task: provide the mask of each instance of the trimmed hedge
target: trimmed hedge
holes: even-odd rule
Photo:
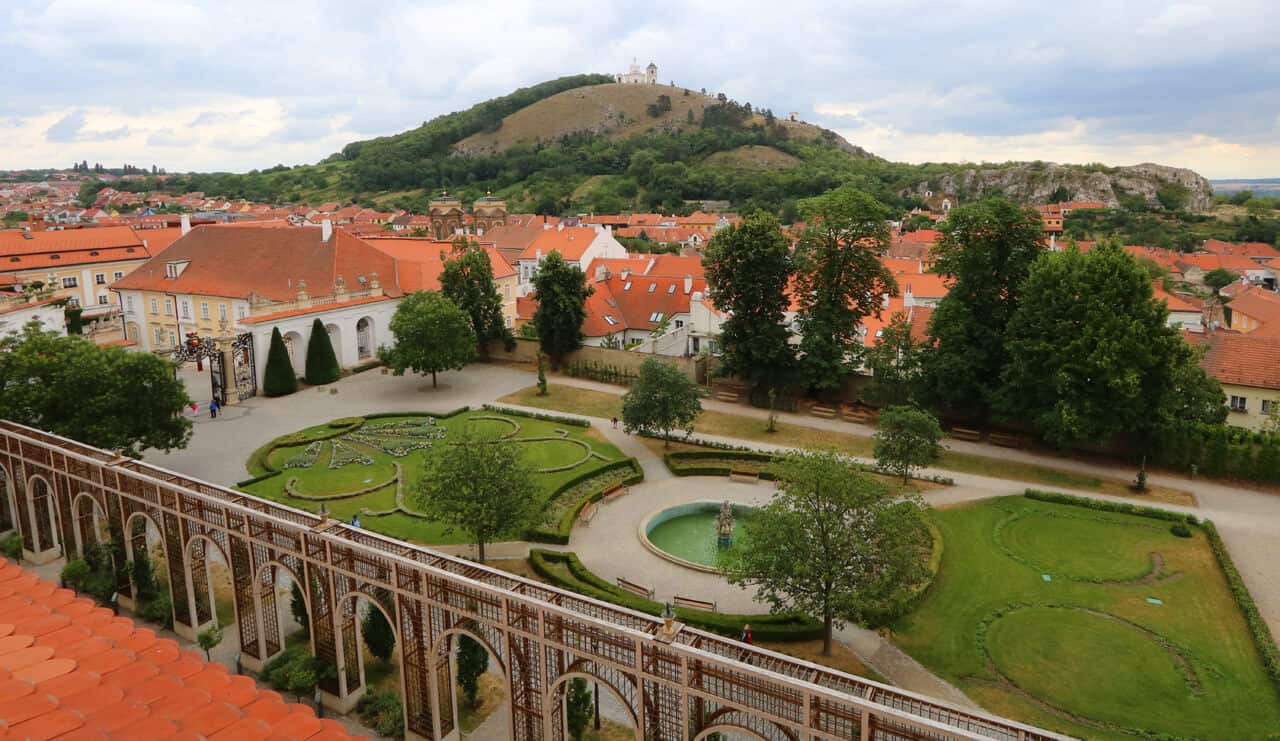
[[[1207,520],[1200,524],[1203,530],[1228,583],[1231,593],[1243,615],[1267,673],[1278,689],[1280,689],[1280,652],[1268,625],[1261,615],[1248,589],[1233,562],[1226,547],[1212,522]]]
[[[1199,520],[1193,516],[1152,507],[1096,500],[1057,493],[1029,489],[1025,493],[1026,497],[1034,500],[1104,511],[1135,515],[1179,524],[1200,526],[1225,577],[1232,595],[1245,620],[1266,672],[1280,691],[1280,649],[1233,562],[1213,522],[1209,520]]]
[[[397,417],[432,417],[438,419],[448,419],[471,410],[469,406],[464,406],[448,412],[440,413],[413,411],[380,412],[363,415],[365,419],[379,419]]]
[[[579,427],[591,427],[590,420],[530,411],[508,407],[489,404],[484,404],[483,409],[492,412],[544,421],[553,422]]]
[[[555,530],[533,528],[525,533],[526,541],[562,545],[568,544],[573,524],[586,506],[603,498],[605,489],[611,487],[611,483],[585,495],[570,507],[561,518]],[[544,509],[578,484],[612,470],[627,468],[633,472],[620,480],[623,485],[632,485],[643,481],[643,470],[634,457],[608,463],[599,468],[584,472],[568,480],[547,498]]]
[[[272,329],[272,333],[266,361],[262,390],[266,397],[276,397],[294,393],[297,389],[297,376],[296,371],[293,367],[289,351],[284,342],[278,327]]]
[[[313,322],[308,343],[304,374],[306,381],[309,385],[321,385],[334,382],[340,378],[341,374],[337,358],[327,331],[320,319],[316,318]]]
[[[1054,492],[1032,489],[1027,489],[1024,493],[1025,497],[1033,500],[1080,507],[1095,510],[1134,515],[1171,522],[1184,522],[1192,524],[1201,524],[1195,516],[1147,506],[1100,500]]]
[[[678,451],[664,455],[664,463],[675,476],[714,475],[726,476],[731,474],[732,466],[728,465],[723,467],[703,465],[693,466],[682,465],[679,461],[693,459],[713,459],[730,461],[739,460],[758,462],[773,462],[778,456],[758,451],[713,449],[705,451]],[[898,477],[898,476],[874,465],[854,462],[853,465],[863,472]],[[954,479],[942,476],[912,476],[913,480],[928,481],[949,486],[954,485]],[[758,477],[763,480],[774,480],[774,475],[769,470],[761,470]]]
[[[754,639],[765,641],[801,641],[821,639],[825,628],[821,622],[797,613],[772,614],[768,613],[747,615],[709,612],[675,607],[676,619],[691,626],[730,637],[737,638],[744,624],[751,624]],[[664,608],[663,604],[626,591],[614,586],[587,569],[574,553],[532,549],[529,558],[532,568],[543,578],[559,587],[648,614],[660,615]],[[564,564],[573,578],[567,578],[550,567],[554,563]]]

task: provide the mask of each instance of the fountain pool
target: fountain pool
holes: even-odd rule
[[[717,517],[723,503],[712,501],[696,501],[664,509],[647,516],[640,524],[638,534],[642,542],[649,550],[666,559],[687,567],[706,572],[719,573],[716,565],[720,551],[718,544]],[[732,548],[741,545],[742,524],[753,516],[755,508],[734,503],[731,507],[737,524]]]

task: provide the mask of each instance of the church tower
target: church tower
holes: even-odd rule
[[[657,80],[657,66],[652,60],[646,69],[646,82],[649,84],[656,84]]]

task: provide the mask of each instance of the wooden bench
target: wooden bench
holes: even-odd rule
[[[619,576],[616,580],[617,586],[630,592],[649,599],[653,599],[654,595],[654,590],[627,580]]]
[[[716,603],[678,595],[673,596],[673,604],[676,606],[713,612],[717,612],[717,607]]]
[[[841,416],[846,421],[859,424],[869,424],[872,420],[871,414],[864,410],[860,409],[846,407],[841,409]]]
[[[732,403],[737,403],[739,400],[739,396],[736,391],[718,390],[716,393],[716,400]]]
[[[992,444],[1004,447],[1013,448],[1022,448],[1024,443],[1021,436],[1003,433],[991,433],[989,439]]]
[[[834,408],[827,406],[816,404],[810,408],[810,414],[817,417],[828,419],[834,419],[836,412]]]
[[[610,501],[618,497],[627,494],[630,488],[620,481],[602,489],[603,498]]]
[[[957,439],[975,442],[981,441],[981,433],[977,430],[966,428],[955,427],[948,432],[950,436]]]
[[[598,503],[592,502],[582,509],[579,514],[579,521],[589,525],[592,520],[593,520],[599,509]]]

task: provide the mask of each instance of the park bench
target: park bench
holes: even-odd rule
[[[715,602],[696,599],[679,595],[673,596],[673,602],[676,606],[713,612],[717,612],[717,606]]]
[[[846,421],[859,424],[868,424],[872,422],[872,416],[865,410],[852,407],[843,407],[841,411],[842,418]]]
[[[605,499],[611,501],[614,499],[627,493],[630,489],[623,482],[619,481],[614,483],[602,490],[602,493]]]
[[[648,599],[653,599],[654,595],[654,590],[639,584],[630,581],[619,576],[616,580],[617,586],[628,591]]]
[[[1004,447],[1013,448],[1022,448],[1024,443],[1021,436],[1002,433],[991,433],[989,439],[992,444]]]
[[[739,396],[736,391],[728,390],[716,390],[716,400],[732,403],[737,403],[739,400]]]
[[[833,407],[819,404],[815,404],[810,409],[810,413],[814,416],[826,419],[832,419],[835,417],[836,411]]]
[[[585,524],[589,524],[593,520],[599,509],[598,503],[592,502],[581,510],[578,519]]]
[[[981,433],[977,430],[967,428],[955,427],[950,430],[949,435],[954,438],[967,441],[978,442],[981,438]]]

